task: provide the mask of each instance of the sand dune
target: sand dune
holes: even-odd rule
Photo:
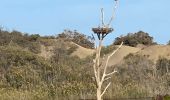
[[[77,47],[78,45],[78,47],[75,52],[74,52],[70,55],[74,56],[77,56],[81,58],[84,58],[93,54],[95,50],[93,49],[88,49],[74,43]]]
[[[170,46],[168,45],[152,45],[154,46],[150,46],[145,48],[141,50],[136,54],[139,54],[144,56],[148,56],[147,57],[155,62],[156,62],[156,59],[157,61],[159,57],[164,57],[170,59]]]
[[[168,45],[154,45],[152,46],[142,46],[134,47],[126,46],[122,46],[122,47],[116,54],[112,56],[110,60],[108,65],[111,66],[119,63],[124,60],[123,59],[124,57],[131,53],[136,54],[142,55],[147,57],[153,61],[155,62],[157,61],[159,57],[164,57],[170,59],[170,46]],[[78,46],[78,48],[70,55],[73,56],[77,56],[81,58],[85,58],[86,57],[94,54],[95,50],[93,49],[88,49],[81,46],[75,43],[71,42],[67,44],[69,45],[73,45],[71,44]],[[44,57],[48,59],[53,55],[53,49],[51,45],[51,47],[47,47],[43,46],[41,48],[42,53],[41,51],[40,56]],[[103,60],[105,61],[107,56],[107,54]]]
[[[122,46],[118,52],[116,53],[114,53],[116,54],[112,56],[110,60],[108,65],[111,66],[117,64],[122,61],[124,57],[131,53],[135,53],[141,50],[142,49],[128,46]]]

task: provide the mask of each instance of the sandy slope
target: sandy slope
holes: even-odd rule
[[[170,44],[169,46],[167,45],[155,45],[151,46],[147,46],[149,47],[144,46],[134,47],[126,46],[122,46],[122,47],[116,54],[112,56],[109,62],[109,66],[111,66],[117,64],[122,61],[124,60],[122,59],[130,53],[137,54],[139,54],[144,56],[148,56],[147,57],[155,62],[156,62],[156,60],[160,57],[164,57],[170,59]],[[93,54],[95,50],[93,49],[88,49],[78,45],[72,42],[73,43],[69,42],[71,43],[68,43],[69,46],[69,44],[73,44],[77,46],[78,46],[78,47],[75,52],[74,52],[70,55],[75,56],[75,55],[81,58],[84,58]],[[41,48],[41,53],[39,55],[47,59],[51,57],[53,54],[53,46],[47,47],[46,47],[42,45]],[[107,59],[102,60],[104,61]],[[106,54],[106,56],[105,59],[107,56]]]
[[[84,58],[93,54],[95,50],[91,49],[88,49],[74,43],[72,44],[75,44],[77,47],[78,45],[78,47],[75,52],[72,53],[72,56],[76,56],[75,55],[81,58]]]
[[[92,49],[88,49],[76,44],[77,43],[69,42],[65,44],[69,45],[68,46],[68,47],[72,45],[76,45],[78,47],[75,52],[72,53],[71,56],[77,56],[81,58],[84,58],[88,56],[93,54],[94,52],[94,50]],[[53,55],[54,47],[56,46],[47,46],[41,45],[41,53],[38,55],[44,57],[46,59],[52,58],[50,57]],[[56,40],[53,42],[58,42]]]
[[[45,47],[44,45],[41,45],[41,53],[38,55],[45,58],[46,59],[52,58],[50,57],[53,56],[53,51],[54,47],[52,46]]]
[[[152,45],[154,46],[150,46],[143,49],[136,54],[140,54],[146,56],[150,59],[154,61],[155,63],[156,59],[157,61],[159,57],[164,57],[170,59],[170,46],[166,45]]]
[[[130,46],[123,46],[111,59],[109,63],[109,65],[113,65],[117,64],[122,61],[123,61],[123,58],[130,53],[132,53],[142,55],[147,57],[153,61],[156,62],[159,58],[160,57],[164,57],[170,59],[170,46],[166,45],[152,45],[154,46],[150,46],[142,48],[128,47]]]
[[[122,46],[120,50],[114,55],[112,56],[110,60],[108,65],[111,66],[117,64],[122,61],[124,57],[131,53],[135,53],[141,50],[142,49],[128,46]]]

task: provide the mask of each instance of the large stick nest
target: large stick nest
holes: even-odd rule
[[[92,28],[92,31],[97,34],[107,34],[112,32],[113,30],[113,28],[102,28],[98,27],[100,28]]]

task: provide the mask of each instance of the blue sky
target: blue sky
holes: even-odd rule
[[[62,32],[65,29],[78,30],[78,31],[87,35],[91,35],[92,31],[91,30],[92,27],[97,27],[100,23],[100,8],[103,7],[105,11],[105,19],[107,22],[111,15],[114,4],[113,0],[0,0],[0,25],[4,27],[8,30],[17,30],[23,32],[35,34],[37,33],[43,35],[55,35]],[[107,36],[105,43],[109,44],[113,42],[114,38],[124,34],[124,35],[130,32],[136,32],[140,30],[150,33],[150,35],[154,37],[155,41],[161,44],[166,44],[170,38],[170,8],[169,3],[170,5],[170,0],[119,0],[119,6],[116,12],[115,18],[111,26],[116,30],[113,33]]]

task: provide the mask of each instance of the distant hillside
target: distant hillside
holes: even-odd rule
[[[95,96],[96,88],[93,69],[93,61],[95,52],[94,45],[92,38],[85,35],[81,34],[76,31],[65,31],[57,36],[41,36],[37,34],[28,35],[17,31],[7,32],[9,31],[0,30],[0,99],[5,100],[49,100],[66,100],[70,99],[70,95],[75,100],[88,96],[92,98]],[[105,97],[114,98],[131,98],[150,97],[154,96],[158,94],[170,94],[170,45],[160,45],[154,44],[151,37],[146,33],[140,33],[133,35],[133,34],[123,37],[125,43],[119,51],[110,59],[109,64],[109,71],[112,71],[115,67],[119,73],[114,74],[112,79],[113,83],[106,93]],[[101,59],[104,63],[108,55],[119,46],[114,43],[107,46],[102,47],[101,55]],[[142,39],[138,40],[141,35]],[[121,41],[117,38],[118,39],[116,43]]]
[[[109,66],[117,64],[119,64],[122,60],[123,62],[124,56],[125,58],[128,54],[133,53],[134,54],[140,51],[142,49],[128,46],[122,46],[122,47],[116,54],[111,57],[109,64]]]
[[[136,54],[138,54],[148,57],[150,59],[155,62],[160,58],[158,57],[163,57],[169,59],[170,59],[170,45],[152,45],[154,46],[150,46],[145,48],[141,50]]]
[[[95,50],[93,49],[91,49],[85,48],[75,43],[72,43],[78,47],[76,50],[77,51],[75,51],[70,55],[75,56],[77,56],[81,58],[87,58],[85,57],[90,56],[94,54]]]
[[[149,46],[142,48],[134,47],[126,46],[122,46],[122,47],[116,54],[111,57],[109,64],[110,66],[113,65],[118,64],[123,61],[124,57],[125,57],[130,54],[139,55],[146,57],[154,62],[155,62],[161,57],[165,58],[170,59],[170,46],[168,45],[152,45],[154,46]]]

